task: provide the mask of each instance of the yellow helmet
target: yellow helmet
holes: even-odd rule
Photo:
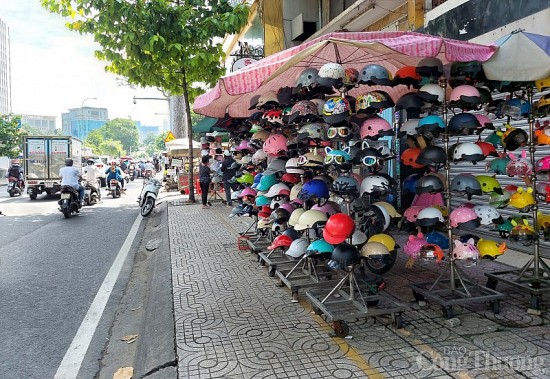
[[[386,210],[389,214],[391,218],[401,217],[402,215],[396,211],[395,207],[389,203],[388,202],[380,201],[378,202],[376,202],[372,205],[377,205],[382,207],[386,209]]]
[[[368,239],[368,242],[377,242],[383,244],[390,252],[396,249],[397,245],[395,239],[391,236],[387,234],[383,233],[379,233],[372,236]]]
[[[535,85],[538,91],[541,92],[542,92],[547,89],[550,89],[550,77],[547,78],[535,81]]]

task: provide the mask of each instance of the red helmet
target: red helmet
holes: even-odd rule
[[[404,165],[406,165],[410,166],[414,168],[421,168],[425,166],[421,164],[417,163],[416,159],[420,154],[422,149],[418,148],[409,148],[402,152],[401,159]]]
[[[289,248],[292,242],[293,241],[291,237],[290,237],[286,235],[282,234],[278,236],[273,240],[272,244],[267,247],[268,250],[273,250],[277,248]]]
[[[287,171],[281,178],[281,182],[293,184],[299,183],[301,181],[300,176],[299,174],[288,173]]]
[[[353,234],[355,228],[355,224],[353,220],[349,215],[342,213],[337,213],[329,217],[323,230],[323,237],[325,241],[331,244],[339,244],[343,242]]]

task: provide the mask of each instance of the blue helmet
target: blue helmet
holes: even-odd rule
[[[297,196],[299,200],[306,201],[312,199],[329,199],[329,191],[328,186],[326,182],[320,179],[312,179],[304,184]]]
[[[431,244],[435,244],[439,246],[442,249],[448,249],[449,247],[449,240],[445,235],[441,233],[436,231],[432,231],[426,235],[426,241]]]
[[[333,250],[334,250],[334,246],[331,244],[322,239],[320,239],[312,242],[311,242],[306,251],[306,255],[311,255],[324,254],[328,253],[332,254]]]
[[[412,193],[416,193],[416,183],[423,175],[416,173],[408,176],[404,179],[402,187],[404,191],[410,192]]]
[[[445,124],[443,120],[440,116],[434,115],[429,115],[422,118],[418,121],[418,125],[416,127],[417,132],[422,135],[428,135],[436,136],[445,131]]]
[[[259,174],[256,174],[253,180],[252,188],[256,188],[260,182],[261,179],[263,175],[262,173],[257,173]]]

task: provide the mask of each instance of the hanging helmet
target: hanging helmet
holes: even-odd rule
[[[481,225],[502,224],[504,221],[497,209],[492,206],[488,205],[478,205],[473,208],[476,214],[480,221]]]
[[[473,134],[473,131],[481,126],[477,118],[473,114],[469,113],[460,113],[453,116],[450,120],[448,126],[449,134],[454,135],[468,135]]]
[[[241,175],[236,178],[236,182],[242,184],[247,184],[252,185],[254,180],[254,178],[251,173],[243,172]]]
[[[299,127],[297,135],[298,140],[302,140],[308,138],[318,142],[327,140],[326,132],[328,125],[324,123],[309,123]]]
[[[359,184],[355,178],[348,176],[338,176],[334,181],[331,186],[331,190],[337,194],[342,195],[353,195],[359,193]]]
[[[480,183],[475,176],[468,174],[459,174],[452,179],[451,186],[451,191],[457,192],[464,193],[468,196],[468,199],[471,199],[471,195],[482,196],[482,189]]]
[[[261,219],[268,219],[272,211],[272,209],[267,205],[263,205],[258,213],[258,217]],[[258,196],[259,199],[262,196]]]
[[[309,246],[309,242],[304,238],[299,238],[301,239],[294,240],[286,252],[286,255],[290,256],[294,258],[298,258],[305,254],[306,251],[308,246]]]
[[[297,224],[294,225],[294,229],[300,231],[307,229],[313,228],[317,228],[321,227],[325,225],[328,219],[327,215],[323,212],[318,210],[307,210],[302,213],[299,219]]]
[[[443,68],[443,64],[440,59],[433,57],[425,57],[427,58],[422,58],[419,62],[416,67],[416,73],[422,77],[433,78],[438,78],[442,76],[444,72]]]
[[[518,120],[524,117],[528,116],[531,110],[531,104],[526,100],[518,98],[507,100],[503,103],[499,111],[497,111],[497,116],[508,116],[515,120]]]
[[[358,113],[362,112],[371,113],[384,109],[390,108],[395,105],[390,95],[383,91],[378,90],[374,91],[371,91],[365,94],[358,96],[356,100],[356,112]]]
[[[306,201],[312,199],[329,199],[329,191],[327,183],[320,179],[312,179],[304,184],[298,194],[298,198],[303,201]]]
[[[407,93],[403,95],[397,100],[395,108],[397,110],[403,110],[416,109],[420,110],[424,105],[424,100],[416,93]]]
[[[347,243],[341,243],[335,247],[332,254],[332,260],[337,262],[340,264],[340,268],[344,268],[347,266],[356,264],[360,262],[360,258],[361,256],[358,249],[354,246]]]
[[[253,164],[258,165],[262,163],[263,161],[267,160],[268,155],[262,150],[264,149],[258,149],[253,155],[251,161]]]
[[[320,211],[324,213],[329,217],[333,214],[342,212],[341,211],[341,209],[340,205],[333,201],[327,201],[324,205],[314,204],[311,208],[311,210],[316,210]]]
[[[267,193],[265,193],[265,196],[269,198],[281,196],[289,196],[290,194],[290,189],[286,184],[282,183],[276,183],[270,187]]]
[[[417,162],[417,158],[420,154],[422,149],[418,148],[409,148],[402,152],[401,159],[402,163],[413,168],[420,168],[424,167],[424,165]]]
[[[539,92],[542,92],[548,89],[550,89],[550,77],[544,79],[538,80],[535,81],[535,86]]]
[[[546,156],[544,157],[539,159],[536,164],[536,172],[537,174],[542,173],[546,173],[550,172],[550,156]]]
[[[474,109],[478,107],[481,103],[481,96],[477,88],[469,85],[460,85],[453,89],[450,96],[449,101],[450,105],[455,105],[463,109]]]
[[[481,114],[476,114],[474,115],[480,124],[480,126],[477,131],[481,131],[485,129],[494,129],[494,125],[491,119],[485,115]]]
[[[453,153],[453,160],[455,164],[461,161],[469,161],[475,164],[481,160],[485,159],[483,152],[477,144],[473,143],[465,142],[467,143],[462,143],[458,144]]]
[[[416,67],[412,66],[404,66],[397,70],[392,81],[392,86],[399,85],[407,85],[408,87],[413,86],[414,88],[418,88],[422,79],[421,75],[418,75],[416,71]]]
[[[390,252],[387,247],[383,244],[379,242],[370,241],[362,246],[361,251],[361,256],[362,256],[368,259],[376,258],[380,258],[380,256],[389,256]]]
[[[410,119],[405,122],[401,124],[399,128],[398,135],[400,137],[407,135],[414,136],[418,134],[418,132],[417,127],[419,123],[419,119]]]
[[[257,192],[256,190],[249,187],[245,187],[241,192],[239,196],[241,198],[247,197],[256,198],[257,194]]]
[[[287,139],[284,135],[280,134],[271,134],[266,140],[263,145],[263,150],[267,155],[272,157],[276,157],[287,152],[288,151],[287,144]]]
[[[329,217],[323,230],[323,237],[328,243],[335,244],[339,244],[343,242],[352,235],[355,229],[355,224],[353,220],[349,215],[342,213],[338,213]]]
[[[229,216],[229,217],[240,216],[243,214],[243,209],[245,205],[244,204],[240,204],[238,205],[232,209],[231,213]]]
[[[271,211],[270,218],[274,223],[281,224],[287,223],[290,217],[290,212],[286,209],[279,207]]]
[[[476,264],[479,257],[479,251],[476,246],[473,239],[469,239],[465,244],[459,240],[454,240],[453,253],[453,258],[457,260],[467,261],[468,266]]]
[[[289,174],[301,175],[304,174],[304,170],[300,168],[299,169],[298,158],[290,158],[290,159],[286,161],[284,171]]]
[[[507,130],[502,136],[502,144],[505,149],[509,151],[513,151],[520,147],[527,145],[529,138],[527,132],[522,129],[509,127],[507,125]]]
[[[415,191],[417,194],[430,193],[439,193],[444,191],[445,187],[443,182],[441,178],[436,174],[429,174],[423,176],[416,182]]]
[[[449,239],[445,235],[440,232],[434,231],[432,231],[425,236],[426,240],[429,244],[434,244],[438,245],[441,249],[448,249],[449,247]]]
[[[500,185],[496,178],[492,176],[482,175],[477,175],[476,178],[478,182],[479,182],[483,193],[489,193],[493,192],[502,193],[502,190]]]
[[[416,163],[422,165],[428,165],[432,166],[439,167],[443,166],[447,161],[447,155],[443,147],[437,146],[427,146],[421,150],[417,158],[416,159]]]
[[[418,256],[422,247],[428,243],[422,233],[418,233],[416,236],[410,235],[403,249],[406,255],[415,260]]]
[[[387,202],[383,201],[379,201],[374,203],[373,204],[373,205],[383,207],[388,213],[391,218],[395,218],[403,216],[402,215],[398,213],[394,206]]]
[[[352,235],[351,238],[351,244],[359,248],[363,246],[367,241],[367,237],[365,233],[358,229],[356,229]]]
[[[383,233],[379,233],[371,236],[368,240],[368,242],[374,242],[383,244],[389,252],[395,251],[398,246],[397,245],[395,239],[391,236],[387,234]]]
[[[255,188],[259,191],[268,191],[271,187],[272,186],[279,182],[275,174],[271,174],[273,175],[263,175],[257,187]]]
[[[301,181],[300,176],[299,174],[286,173],[284,174],[283,174],[280,180],[283,183],[292,185],[300,182]]]
[[[255,201],[255,205],[259,207],[265,206],[270,204],[270,199],[263,195],[260,195],[256,197]]]
[[[276,159],[272,159],[270,163],[268,165],[266,169],[263,173],[265,175],[270,175],[278,173],[282,173],[285,172],[286,166],[286,161],[283,159],[278,158]]]
[[[323,166],[324,158],[323,156],[317,153],[317,150],[312,151],[314,152],[309,152],[305,154],[298,157],[298,166],[309,167],[314,168]]]
[[[319,85],[328,87],[332,87],[340,88],[344,82],[345,76],[345,71],[342,65],[337,63],[327,63],[322,66],[319,70],[317,80]]]
[[[318,116],[318,109],[316,104],[309,100],[301,100],[292,106],[288,120],[289,123],[296,122],[300,122],[309,118],[313,117]]]
[[[526,246],[528,246],[538,239],[538,234],[531,225],[529,225],[527,220],[523,219],[522,223],[517,221],[513,220],[511,222],[513,226],[510,233],[510,240],[517,242],[522,242]]]
[[[429,138],[437,137],[441,133],[445,132],[445,124],[443,120],[440,116],[434,115],[428,115],[418,120],[418,124],[415,128],[417,133],[421,135],[427,136]]]
[[[416,191],[416,183],[423,175],[421,174],[415,173],[408,176],[403,180],[402,187],[403,191],[413,193],[417,192]]]
[[[360,127],[360,135],[361,139],[372,139],[376,140],[380,137],[385,136],[392,136],[394,135],[391,124],[381,117],[376,115],[372,115],[362,118],[357,117],[353,119],[361,123],[357,125]]]
[[[442,104],[445,100],[445,89],[437,84],[433,84],[429,83],[431,84],[426,84],[421,87],[417,93],[424,101],[437,104]]]
[[[263,130],[256,131],[258,132],[253,133],[250,139],[250,144],[256,148],[257,149],[261,149],[263,145],[263,144],[267,139],[269,137],[269,133],[267,131]]]
[[[543,117],[547,116],[550,112],[550,94],[547,94],[543,96],[534,104],[533,114],[534,114],[538,116]]]
[[[526,156],[526,151],[524,150],[521,157],[516,157],[512,155],[513,159],[509,161],[506,167],[506,172],[508,176],[517,176],[521,178],[525,178],[533,173],[533,167],[530,161]]]
[[[260,95],[260,96],[256,105],[256,108],[262,108],[269,105],[276,105],[280,104],[278,102],[277,95],[275,91],[268,91],[265,93]]]
[[[303,70],[299,75],[296,81],[296,87],[300,86],[305,87],[309,87],[313,85],[318,83],[319,71],[315,68],[311,67]]]
[[[296,208],[291,214],[288,223],[289,225],[294,227],[299,221],[299,219],[301,216],[305,211],[305,209],[301,208]]]
[[[442,249],[439,245],[435,244],[431,244],[429,243],[422,246],[418,254],[418,258],[424,260],[436,260],[436,262],[440,262],[444,259],[445,255]]]
[[[351,112],[350,104],[348,100],[344,98],[340,97],[335,97],[327,100],[324,105],[323,112],[323,117],[324,121],[330,124],[335,124],[345,120],[346,118],[350,116]]]
[[[536,202],[535,201],[533,194],[534,191],[532,187],[528,187],[525,191],[523,187],[519,187],[515,193],[511,196],[510,200],[509,205],[522,211],[526,212],[530,210]]]
[[[482,141],[478,141],[474,143],[479,146],[481,149],[484,156],[485,157],[492,156],[497,157],[498,155],[497,151],[493,145],[487,142]]]
[[[509,192],[504,190],[502,194],[495,193],[497,192],[492,192],[489,197],[489,205],[490,205],[497,208],[505,208],[509,203],[511,196]]]
[[[391,85],[391,75],[389,71],[384,67],[380,65],[376,64],[367,64],[361,71],[359,81],[360,84],[377,85],[383,85],[387,86]]]
[[[291,187],[290,197],[289,197],[292,202],[297,200],[297,201],[300,205],[302,202],[302,201],[298,199],[298,195],[300,192],[303,186],[303,184],[302,183],[298,183]]]
[[[327,254],[332,254],[334,247],[332,244],[330,244],[322,239],[318,239],[310,243],[306,251],[306,255],[310,256],[314,255]]]
[[[389,181],[384,177],[380,175],[372,175],[365,177],[361,183],[360,192],[361,196],[364,194],[370,194],[378,192],[386,192],[391,189],[391,185]]]
[[[266,111],[265,111],[262,116],[262,125],[283,125],[284,123],[282,118],[283,114],[281,109],[270,109]]]
[[[451,227],[456,228],[461,228],[474,229],[480,226],[480,221],[476,214],[474,210],[466,207],[458,207],[453,210],[449,215]]]
[[[416,223],[419,226],[433,226],[439,223],[444,223],[444,219],[442,214],[440,210],[436,208],[432,207],[428,207],[423,209],[419,212],[417,216]]]
[[[266,248],[269,250],[274,250],[278,248],[286,249],[290,247],[293,241],[289,236],[283,234],[274,238],[273,242]]]
[[[256,148],[252,146],[251,145],[247,139],[243,139],[238,146],[235,147],[235,150],[238,151],[242,151],[243,153],[247,152],[254,153],[256,150]]]
[[[254,180],[252,185],[251,187],[255,189],[257,189],[257,187],[259,184],[263,175],[262,173],[259,173],[254,176]]]
[[[381,221],[383,222],[383,226],[382,231],[384,231],[388,229],[390,225],[391,221],[391,217],[389,213],[386,209],[386,208],[380,205],[373,204],[372,207],[376,207],[381,215],[382,213],[382,217]]]
[[[508,164],[511,160],[507,153],[506,155],[502,155],[499,157],[488,162],[486,166],[486,171],[491,172],[497,174],[502,174],[502,175],[506,174],[506,168]]]
[[[354,85],[358,82],[359,78],[359,73],[357,69],[350,67],[349,68],[345,68],[345,75],[344,84],[349,85]]]
[[[252,160],[252,155],[250,154],[246,154],[241,157],[241,159],[237,159],[236,162],[237,163],[241,165],[244,165],[244,167],[248,166],[248,164],[251,164]]]

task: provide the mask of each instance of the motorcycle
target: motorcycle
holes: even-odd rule
[[[144,177],[145,179],[149,178],[153,176],[153,171],[149,169],[146,169],[144,173]]]
[[[73,212],[79,213],[81,206],[79,200],[79,195],[77,191],[71,186],[63,186],[61,190],[61,198],[58,203],[60,206],[59,210],[62,212],[65,218],[69,218]]]
[[[139,206],[141,207],[141,215],[146,218],[152,211],[155,205],[156,200],[161,186],[162,185],[160,181],[152,177],[150,177],[145,179],[142,189],[141,193],[138,199]]]
[[[24,189],[24,186],[22,181],[15,177],[9,176],[8,181],[7,191],[11,197],[17,196],[21,195]]]
[[[96,183],[96,186],[95,186],[87,182],[83,183],[82,183],[85,188],[84,203],[88,206],[97,204],[101,199],[101,192],[97,190],[99,187],[97,185],[100,183]]]
[[[108,191],[112,196],[113,198],[117,198],[121,196],[121,186],[120,182],[116,179],[111,179],[109,183]]]
[[[128,169],[128,173],[130,181],[134,181],[135,179],[135,170],[133,166],[130,166],[129,171]]]

